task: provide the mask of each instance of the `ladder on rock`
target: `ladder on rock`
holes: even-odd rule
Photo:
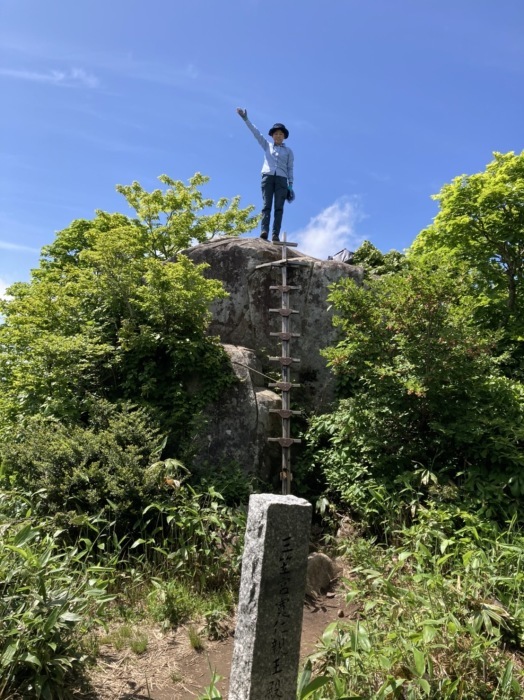
[[[270,286],[270,290],[281,292],[281,303],[279,308],[270,308],[269,313],[281,315],[281,330],[277,332],[270,332],[271,336],[279,338],[281,342],[281,355],[268,358],[274,362],[279,363],[281,368],[281,378],[279,382],[269,383],[269,387],[281,390],[281,409],[270,409],[270,413],[277,413],[281,419],[282,433],[281,437],[269,437],[268,442],[278,442],[282,450],[282,457],[280,475],[282,486],[282,494],[287,495],[291,493],[292,474],[291,469],[291,446],[295,443],[300,443],[301,439],[291,438],[291,419],[293,415],[301,415],[301,411],[291,410],[290,392],[292,388],[299,388],[300,384],[291,382],[291,369],[293,364],[299,363],[301,359],[291,356],[291,341],[295,338],[300,338],[300,334],[291,332],[291,317],[300,312],[290,308],[290,292],[300,290],[300,287],[288,285],[288,271],[290,267],[308,266],[308,262],[288,257],[288,247],[296,247],[297,243],[287,242],[285,231],[281,240],[272,244],[282,247],[282,259],[256,266],[260,268],[269,266],[281,268],[282,278],[282,284]]]

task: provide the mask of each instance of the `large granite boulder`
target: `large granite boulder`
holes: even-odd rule
[[[203,428],[200,434],[195,456],[196,464],[209,465],[236,463],[246,472],[268,482],[275,476],[280,458],[280,447],[267,441],[268,436],[278,435],[281,429],[279,417],[269,412],[271,408],[280,409],[280,396],[264,386],[264,380],[260,373],[261,366],[254,352],[247,348],[224,344],[224,348],[229,356],[237,380],[219,402],[208,406],[203,416]]]
[[[281,269],[266,264],[282,258],[282,248],[259,238],[220,238],[184,251],[195,263],[207,263],[209,267],[205,275],[222,281],[230,297],[216,302],[212,308],[213,318],[209,333],[220,336],[222,343],[252,349],[263,373],[279,371],[279,365],[269,361],[268,357],[281,355],[280,341],[269,333],[281,330],[281,316],[269,312],[269,308],[279,308],[281,304],[281,293],[269,288],[282,282]],[[303,385],[292,392],[292,407],[309,411],[325,411],[334,399],[334,381],[319,350],[336,342],[336,330],[332,325],[332,316],[327,299],[329,286],[342,278],[351,278],[359,285],[362,281],[362,268],[334,260],[324,261],[304,255],[292,248],[288,248],[288,259],[302,261],[302,266],[288,268],[288,284],[301,288],[290,293],[290,307],[300,313],[291,316],[291,331],[301,335],[291,342],[291,355],[301,359],[300,364],[293,364],[292,380]]]

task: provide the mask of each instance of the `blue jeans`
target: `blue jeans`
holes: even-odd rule
[[[287,194],[287,177],[269,174],[262,174],[262,191],[263,203],[261,227],[261,232],[267,234],[269,231],[271,210],[274,198],[274,214],[272,236],[274,239],[279,237],[283,213],[284,204]]]

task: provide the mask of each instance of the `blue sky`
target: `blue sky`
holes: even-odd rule
[[[38,261],[39,250],[75,218],[92,218],[96,209],[132,213],[114,187],[137,180],[151,190],[162,172],[185,181],[198,170],[212,178],[204,191],[210,197],[241,195],[241,203],[260,205],[259,172],[263,153],[234,110],[246,106],[251,119],[264,133],[276,121],[283,121],[291,131],[288,145],[294,149],[296,201],[285,209],[284,228],[303,251],[322,258],[367,239],[383,250],[406,248],[437,213],[430,196],[456,175],[481,171],[496,152],[524,149],[524,2],[517,0],[303,0],[272,3],[255,0],[152,0],[148,3],[131,0],[0,0],[0,295],[12,281],[26,280]]]

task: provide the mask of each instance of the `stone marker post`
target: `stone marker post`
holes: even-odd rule
[[[230,683],[229,700],[293,700],[296,696],[303,609],[312,507],[306,500],[291,496],[261,494],[250,496],[246,537],[242,563],[240,591]]]

